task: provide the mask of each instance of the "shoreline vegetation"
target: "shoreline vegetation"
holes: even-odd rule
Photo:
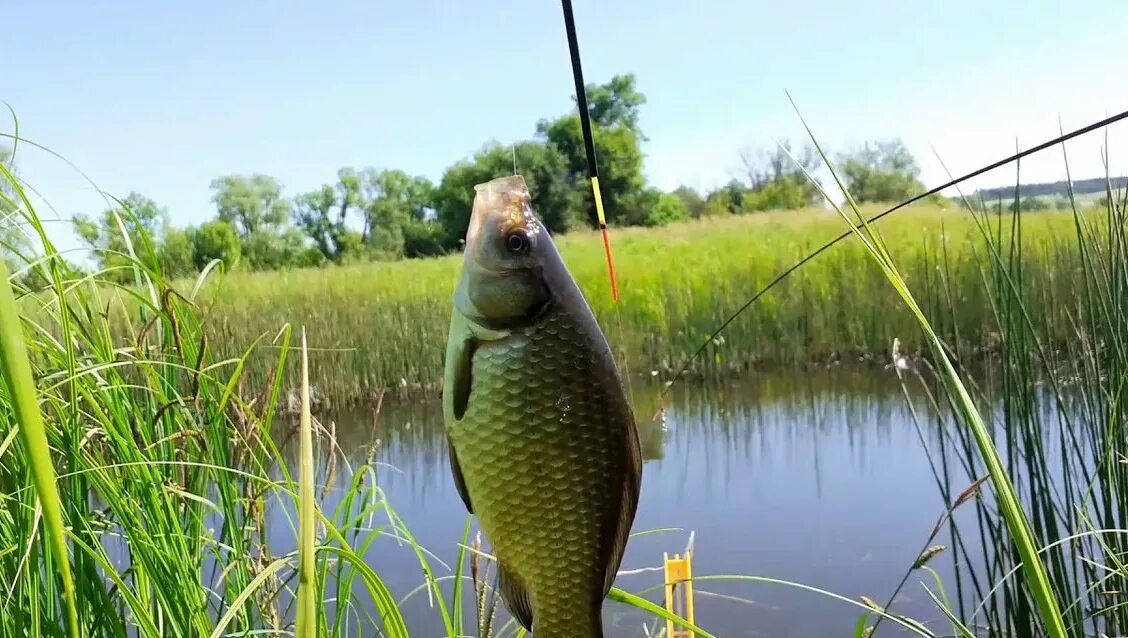
[[[369,397],[374,389],[438,378],[457,256],[254,274],[208,272],[201,278],[172,281],[161,268],[143,228],[109,276],[72,269],[54,248],[25,190],[2,162],[4,208],[29,224],[42,255],[0,299],[1,347],[6,367],[29,365],[31,374],[3,377],[0,388],[0,573],[7,575],[0,634],[51,637],[281,635],[300,628],[302,638],[352,636],[362,624],[393,638],[411,636],[401,603],[410,595],[427,596],[448,637],[465,636],[486,588],[476,568],[488,560],[470,540],[470,518],[458,547],[423,549],[380,490],[373,456],[359,466],[324,469],[349,473],[349,483],[332,508],[320,508],[327,484],[312,463],[313,440],[333,450],[334,436],[311,419],[310,383],[326,396]],[[1026,211],[1018,204],[991,212],[924,204],[869,226],[853,227],[859,211],[781,211],[668,224],[659,230],[617,228],[613,236],[623,299],[611,306],[598,243],[582,233],[564,235],[560,244],[628,374],[664,374],[678,366],[725,317],[771,277],[851,224],[855,235],[805,267],[739,319],[707,351],[697,372],[706,376],[765,362],[792,363],[862,351],[888,352],[895,341],[923,364],[897,373],[929,393],[933,409],[915,416],[918,428],[944,428],[943,446],[927,450],[938,488],[952,508],[973,508],[975,520],[958,525],[945,512],[936,525],[951,536],[951,548],[935,549],[935,532],[906,572],[926,581],[932,560],[953,560],[958,577],[929,591],[952,625],[931,629],[869,599],[858,601],[817,590],[858,609],[854,635],[865,636],[879,623],[896,624],[924,638],[941,635],[1057,638],[1121,634],[1128,626],[1128,606],[1109,598],[1128,590],[1128,422],[1128,220],[1123,193],[1109,193],[1099,205],[1065,211]],[[416,554],[422,576],[418,590],[397,598],[365,555],[373,547],[398,541]],[[295,433],[278,419],[285,391],[296,386],[302,395],[297,473],[277,443]],[[664,616],[653,586],[637,593],[614,589],[609,599]],[[694,578],[810,588],[760,575],[700,575]],[[995,372],[982,386],[968,372],[977,359],[992,358]],[[502,613],[489,636],[517,635]],[[32,293],[22,286],[29,273],[39,277]],[[286,516],[267,519],[266,508],[281,507]]]
[[[259,273],[213,273],[195,295],[213,349],[228,357],[258,338],[267,343],[286,323],[306,325],[311,336],[311,387],[322,401],[340,405],[369,401],[382,391],[435,393],[441,386],[443,345],[460,254],[436,258]],[[610,300],[602,248],[595,233],[570,233],[559,238],[560,249],[594,310],[626,374],[668,380],[729,314],[778,273],[841,232],[842,222],[832,210],[803,210],[677,223],[659,229],[619,228],[611,231],[621,298],[617,305]],[[762,368],[848,363],[889,365],[894,338],[899,341],[901,355],[911,358],[923,355],[922,332],[853,236],[812,261],[738,317],[692,364],[687,377],[701,377]],[[995,356],[1001,344],[984,286],[980,231],[965,210],[924,204],[908,208],[874,225],[954,356],[971,361]],[[1077,243],[1071,239],[1073,212],[1057,210],[1022,214],[1026,285],[1038,299],[1037,317],[1053,346],[1070,337],[1070,328],[1060,311],[1082,283]],[[268,354],[251,359],[246,374],[250,386],[261,385],[270,373]],[[180,280],[175,288],[187,297],[195,289],[196,280]],[[993,219],[998,233],[1010,233],[1006,213]],[[884,209],[878,204],[862,208],[867,217]],[[1082,215],[1099,219],[1101,209],[1089,208]],[[296,379],[296,368],[289,368],[286,377]]]

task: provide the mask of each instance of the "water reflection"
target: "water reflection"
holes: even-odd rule
[[[635,531],[676,527],[678,532],[638,536],[630,542],[624,561],[624,571],[660,566],[663,552],[681,551],[691,532],[695,532],[695,575],[746,574],[796,581],[856,599],[863,594],[883,602],[897,585],[945,505],[937,489],[919,435],[894,374],[888,371],[834,369],[790,374],[753,374],[741,380],[703,386],[680,385],[667,401],[664,421],[649,421],[659,406],[657,385],[635,380],[631,388],[641,429],[645,459],[643,487]],[[421,543],[445,561],[453,561],[467,515],[450,479],[439,398],[409,402],[385,401],[378,416],[371,410],[326,416],[351,464],[361,464],[375,446],[380,486]],[[824,596],[778,585],[719,581],[698,583],[697,620],[718,636],[841,636],[852,630],[861,610]],[[415,555],[390,540],[380,540],[367,555],[398,596],[419,585],[422,576]],[[610,602],[605,611],[609,636],[639,636],[650,615]],[[912,580],[899,601],[898,612],[934,624],[943,619],[918,583]],[[441,635],[442,623],[421,594],[405,605],[413,635]],[[661,584],[660,571],[641,571],[622,576],[617,584],[633,592]],[[924,443],[935,446],[938,436],[926,430]],[[933,564],[948,579],[948,560]],[[338,485],[350,478],[338,468]],[[331,494],[322,507],[336,506]],[[891,623],[880,632],[898,633]],[[647,597],[660,602],[658,589]]]

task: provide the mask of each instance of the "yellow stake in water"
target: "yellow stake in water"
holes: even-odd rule
[[[663,553],[665,572],[665,606],[667,611],[686,620],[691,624],[695,624],[694,614],[691,558],[693,552],[687,548],[685,555],[676,554],[671,559],[667,553]],[[671,620],[667,620],[666,635],[670,638],[691,638],[696,635],[691,630],[679,627]]]

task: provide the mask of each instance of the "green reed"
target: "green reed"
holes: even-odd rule
[[[385,387],[435,388],[441,379],[445,321],[461,255],[440,258],[263,273],[234,273],[210,277],[199,296],[201,311],[217,332],[212,346],[231,357],[256,338],[272,335],[280,324],[302,322],[310,330],[310,347],[323,364],[310,373],[316,400],[364,400]],[[596,234],[574,233],[559,238],[562,253],[592,305],[624,367],[631,373],[669,373],[678,367],[728,315],[779,272],[842,231],[833,210],[811,209],[690,222],[659,229],[615,229],[614,243],[622,299],[615,305],[610,299],[601,245]],[[895,292],[869,264],[865,249],[856,242],[846,241],[807,265],[734,322],[693,368],[696,374],[722,373],[754,366],[882,357],[894,337],[901,337],[906,349],[922,352],[926,347],[909,313],[888,311],[899,303]],[[949,317],[937,328],[960,337],[959,347],[968,351],[990,343],[991,305],[978,283],[977,228],[965,211],[921,205],[882,221],[882,229],[908,282],[927,282],[940,259],[947,261],[950,286],[960,294],[924,309],[931,315],[942,307]],[[1072,226],[1072,213],[1061,211],[1032,214],[1025,240],[1031,253],[1042,256],[1048,264],[1070,263],[1076,248],[1053,240]],[[1028,273],[1032,288],[1070,287],[1076,271],[1045,268]],[[261,384],[269,375],[271,356],[264,351],[251,360],[247,378]],[[1070,327],[1052,324],[1055,336],[1066,337]],[[189,290],[195,282],[181,282],[179,289]],[[298,378],[293,365],[287,379]]]
[[[469,548],[468,525],[452,569],[418,544],[379,489],[373,456],[358,467],[336,468],[332,452],[324,469],[303,462],[297,481],[288,468],[310,459],[313,442],[336,449],[334,433],[312,418],[319,395],[361,396],[400,381],[423,384],[438,376],[457,257],[295,272],[224,275],[219,267],[192,281],[169,282],[156,267],[146,238],[128,254],[135,282],[118,287],[71,270],[49,243],[30,202],[21,196],[20,214],[43,240],[43,258],[22,267],[50,283],[31,290],[15,285],[35,396],[55,471],[67,553],[53,544],[58,528],[34,509],[51,477],[33,457],[34,435],[7,383],[0,398],[0,573],[6,574],[0,634],[15,635],[33,628],[43,636],[211,636],[294,633],[299,618],[303,636],[410,635],[402,605],[364,556],[386,538],[407,543],[424,573],[419,590],[432,596],[447,637],[467,635],[466,616],[491,588],[464,571],[463,558],[489,556]],[[1079,593],[1095,601],[1114,589],[1089,590],[1064,579],[1071,564],[1119,588],[1120,540],[1086,530],[1119,526],[1124,454],[1110,433],[1120,425],[1122,360],[1106,353],[1110,344],[1123,351],[1123,264],[1122,219],[1083,211],[1030,214],[1004,227],[1003,218],[922,207],[882,223],[883,243],[845,242],[804,269],[727,331],[700,371],[737,369],[749,363],[885,351],[894,337],[956,367],[941,372],[944,405],[965,427],[939,461],[945,478],[979,475],[986,458],[997,491],[1010,484],[999,463],[1003,457],[1031,523],[1012,499],[977,504],[982,547],[992,550],[978,593],[998,584],[1005,600],[985,606],[990,624],[1002,634],[1056,632],[1055,618],[1080,619]],[[842,220],[825,211],[797,211],[616,233],[623,300],[611,306],[598,245],[582,234],[561,238],[562,248],[629,371],[666,370],[677,365],[724,316],[781,269],[839,232]],[[1020,424],[1041,418],[1026,400],[1040,388],[1029,372],[1042,361],[1061,383],[1089,387],[1080,404],[1099,426],[1092,442],[1070,427],[1058,432],[1065,444],[1054,448]],[[983,388],[963,385],[954,372],[986,353],[1003,357],[1007,409],[1017,425],[990,433],[964,398],[989,396]],[[1064,479],[1075,501],[1041,503],[1037,491],[1050,484],[1056,457],[1074,464],[1082,477]],[[1042,573],[1030,550],[1073,535],[1088,546],[1090,562],[1061,559],[1048,547]],[[289,355],[293,325],[309,335],[308,386]],[[282,412],[302,411],[299,462],[282,452],[296,432]],[[347,488],[332,509],[323,497],[334,472],[348,472]],[[637,594],[615,589],[610,598],[664,616],[665,612]],[[58,558],[69,561],[77,622],[66,625],[67,575]],[[706,578],[802,586],[765,577],[702,575]],[[889,620],[921,636],[935,635],[918,623],[890,614]],[[1069,508],[1087,499],[1106,504],[1074,515]],[[1042,453],[1042,465],[1024,471],[1021,461],[1032,453]],[[975,616],[961,609],[952,626],[962,630]],[[496,636],[520,635],[509,622],[489,631]],[[954,555],[970,556],[973,544],[963,535]],[[1078,359],[1066,375],[1053,355]],[[283,513],[267,530],[267,507],[280,507]],[[294,549],[278,548],[279,531],[289,532]],[[844,598],[883,619],[885,611]],[[919,306],[907,290],[923,290]]]
[[[1056,597],[1061,601],[1066,636],[1118,635],[1128,631],[1128,565],[1124,557],[1128,547],[1128,444],[1125,417],[1128,400],[1128,223],[1124,193],[1109,190],[1107,206],[1097,216],[1074,209],[1071,227],[1054,236],[1039,239],[1052,250],[1031,250],[1028,216],[1000,210],[983,210],[967,201],[980,233],[976,246],[979,286],[989,301],[992,332],[998,343],[997,361],[970,392],[990,420],[995,443],[1008,464],[1008,475],[1017,487]],[[974,519],[949,522],[954,559],[960,562],[961,617],[987,627],[988,636],[1043,636],[1030,582],[1014,573],[1021,559],[991,503],[977,501]],[[981,471],[966,427],[956,427],[947,444],[933,450],[938,484],[945,492]],[[930,293],[941,300],[951,294],[950,269],[941,266],[930,286]],[[951,404],[939,396],[933,417],[941,421],[951,413]],[[936,382],[935,373],[925,370],[917,373],[923,388]],[[1050,285],[1033,285],[1042,276]]]
[[[148,236],[126,247],[133,283],[119,286],[72,269],[53,246],[20,182],[4,171],[15,197],[0,204],[41,240],[39,257],[23,260],[0,281],[0,568],[0,636],[33,635],[53,638],[296,635],[303,638],[383,635],[394,638],[411,636],[403,609],[407,597],[395,595],[371,564],[370,552],[407,547],[418,559],[422,583],[448,638],[468,636],[466,617],[480,610],[466,597],[482,597],[491,587],[464,574],[469,523],[461,547],[445,548],[458,556],[453,568],[419,544],[383,494],[375,473],[375,450],[359,465],[347,468],[333,431],[318,422],[306,374],[288,378],[292,323],[281,322],[229,354],[216,351],[216,329],[196,293],[216,270],[187,285],[174,285],[159,271]],[[317,331],[302,328],[300,371],[316,373],[328,365],[320,352],[306,348],[306,336]],[[614,590],[615,599],[668,618],[667,612],[626,591]],[[289,416],[283,390],[290,385],[300,389],[298,424]],[[520,635],[510,623],[486,634],[500,637]],[[258,381],[247,375],[255,358],[267,367]],[[286,452],[295,434],[299,440],[298,460]],[[313,458],[326,459],[325,467],[314,467]]]
[[[6,174],[18,198],[4,203],[43,241],[41,258],[21,264],[14,278],[5,277],[0,295],[0,347],[5,375],[0,391],[0,573],[4,574],[0,610],[0,635],[73,636],[215,636],[286,631],[291,625],[298,552],[276,553],[264,524],[266,507],[297,508],[299,490],[279,449],[288,432],[276,428],[282,375],[246,392],[237,391],[255,342],[237,357],[219,357],[209,345],[208,331],[191,298],[176,293],[143,255],[152,245],[131,247],[136,285],[109,290],[102,281],[73,272],[46,238],[42,224],[19,183]],[[363,591],[378,612],[356,633],[371,634],[375,627],[389,636],[409,635],[397,601],[357,551],[383,535],[402,537],[395,524],[367,525],[373,513],[393,510],[366,485],[361,467],[346,509],[318,516],[320,562],[308,581],[320,601],[327,582]],[[334,617],[338,627],[355,625],[348,595],[317,607],[317,630],[306,635],[346,635],[344,631],[329,632],[325,617]],[[290,329],[282,325],[271,352],[276,369],[285,366]],[[49,284],[33,291],[18,284],[30,271]]]

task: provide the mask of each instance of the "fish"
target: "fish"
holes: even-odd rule
[[[536,638],[603,638],[602,607],[619,569],[638,507],[642,478],[642,451],[633,411],[608,341],[541,219],[535,214],[528,186],[520,174],[477,183],[466,235],[462,267],[454,293],[445,359],[442,399],[450,469],[457,492],[471,515],[476,516],[496,558],[497,588],[510,615]]]

